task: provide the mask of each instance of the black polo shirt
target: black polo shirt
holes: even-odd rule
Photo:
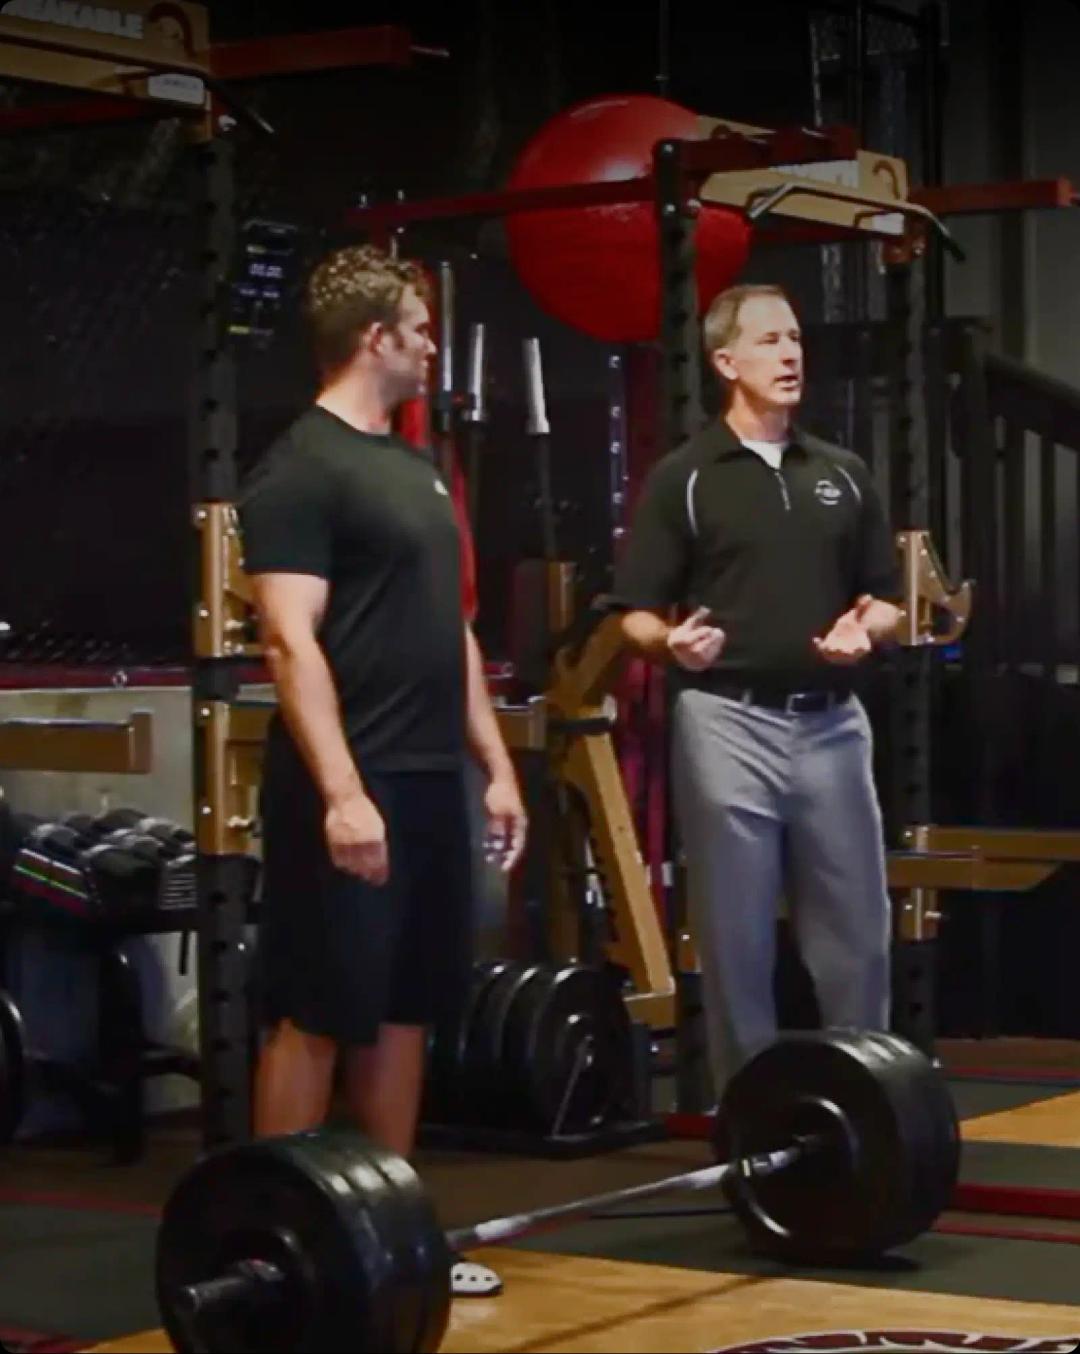
[[[246,571],[309,574],[329,581],[328,605],[318,633],[339,697],[344,728],[361,769],[414,770],[458,766],[465,754],[466,690],[465,624],[460,599],[460,543],[456,517],[446,485],[430,461],[398,438],[362,433],[317,405],[302,415],[270,450],[246,483],[239,506]]]
[[[661,459],[646,478],[627,544],[616,571],[614,600],[623,609],[661,610],[674,605],[707,606],[728,639],[716,667],[703,675],[679,671],[680,681],[707,688],[731,680],[789,690],[848,686],[851,671],[824,663],[813,648],[812,638],[823,636],[861,593],[891,599],[897,595],[899,572],[895,543],[867,468],[860,458],[794,428],[778,472],[738,439],[722,418]]]

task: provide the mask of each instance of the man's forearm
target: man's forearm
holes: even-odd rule
[[[870,597],[859,600],[860,621],[875,646],[889,643],[894,640],[903,614],[900,608],[892,603]]]
[[[487,771],[490,780],[514,775],[513,764],[504,742],[487,686],[480,649],[470,626],[465,626],[465,637],[467,656],[467,734],[469,745],[475,757]]]
[[[623,635],[630,646],[640,654],[657,662],[668,662],[672,658],[668,645],[668,637],[672,628],[667,622],[653,612],[641,610],[626,612],[621,621]]]
[[[365,793],[360,774],[344,733],[339,703],[331,672],[319,644],[313,640],[294,646],[268,646],[266,652],[267,663],[276,688],[281,715],[326,804],[331,805]]]

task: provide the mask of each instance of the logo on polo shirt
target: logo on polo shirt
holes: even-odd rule
[[[841,499],[841,489],[829,479],[820,479],[816,484],[814,490],[815,495],[819,501],[827,506],[835,506]]]
[[[450,496],[447,489],[441,480],[436,479],[434,482],[435,491],[445,496]]]

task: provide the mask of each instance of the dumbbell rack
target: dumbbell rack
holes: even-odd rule
[[[160,876],[154,898],[145,907],[120,915],[110,909],[93,877],[84,867],[61,860],[31,846],[23,846],[16,857],[12,873],[20,896],[26,899],[36,899],[59,919],[110,926],[120,929],[135,928],[140,934],[147,920],[155,926],[159,923],[168,931],[175,931],[177,919],[186,918],[189,924],[194,919],[195,899],[194,857],[187,856],[161,861]]]
[[[25,1085],[64,1095],[80,1106],[89,1124],[105,1132],[114,1162],[128,1163],[142,1158],[145,1145],[144,1083],[150,1078],[173,1074],[199,1080],[199,1058],[183,1049],[151,1042],[145,1038],[142,992],[138,974],[120,944],[134,935],[149,935],[175,931],[175,920],[114,931],[104,927],[94,927],[90,947],[98,965],[98,1034],[96,1058],[88,1065],[61,1062],[36,1055],[32,1047],[24,1047]],[[185,921],[194,926],[194,911],[189,908]]]
[[[199,1078],[199,1060],[187,1050],[147,1039],[140,979],[122,944],[134,936],[184,932],[195,927],[194,856],[174,823],[162,837],[110,826],[108,815],[97,821],[88,818],[77,829],[72,822],[38,823],[14,814],[13,855],[5,863],[5,912],[10,929],[65,937],[95,963],[97,996],[96,1047],[90,1058],[58,1059],[33,1048],[15,1004],[9,996],[0,1007],[0,1141],[10,1139],[20,1125],[30,1090],[59,1093],[80,1106],[92,1133],[103,1132],[110,1142],[114,1161],[132,1161],[142,1154],[145,1136],[143,1086],[147,1079],[167,1074]],[[127,811],[129,830],[146,816],[136,811]]]
[[[14,861],[22,869],[17,888],[1,900],[6,929],[52,927],[69,923],[77,927],[80,941],[98,960],[100,1003],[99,1053],[93,1067],[68,1065],[33,1056],[15,1003],[8,997],[1,1013],[6,1073],[0,1140],[16,1131],[30,1082],[62,1091],[82,1105],[96,1121],[105,1123],[115,1160],[132,1160],[142,1152],[144,1130],[142,1086],[146,1077],[170,1073],[198,1076],[198,1061],[181,1050],[150,1045],[143,1035],[142,997],[137,975],[120,947],[132,935],[175,933],[194,927],[196,918],[190,861],[163,870],[155,905],[123,918],[107,916],[87,874],[32,847],[19,850]],[[136,711],[126,720],[18,718],[0,720],[0,769],[128,775],[147,775],[153,766],[152,717],[147,711]]]

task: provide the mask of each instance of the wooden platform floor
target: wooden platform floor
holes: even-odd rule
[[[507,1286],[498,1299],[457,1301],[442,1349],[449,1354],[495,1354],[630,1351],[641,1354],[707,1350],[774,1337],[830,1331],[873,1329],[958,1331],[972,1334],[1080,1339],[1080,1308],[967,1298],[931,1293],[911,1293],[781,1278],[756,1278],[510,1249],[476,1252],[498,1268]],[[98,1354],[168,1354],[171,1348],[163,1332],[155,1330],[94,1347]]]
[[[961,1126],[964,1141],[987,1141],[1050,1147],[1080,1149],[1080,1091],[1054,1097],[1004,1111],[967,1120]]]

